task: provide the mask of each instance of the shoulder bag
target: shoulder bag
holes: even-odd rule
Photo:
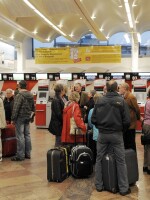
[[[74,111],[75,105],[74,103],[72,110],[72,117],[70,119],[70,135],[75,135],[75,128],[76,130],[76,135],[83,135],[82,130],[77,127],[74,117]]]

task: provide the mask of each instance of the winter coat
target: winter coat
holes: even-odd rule
[[[81,112],[78,104],[74,102],[72,103],[65,108],[64,107],[63,114],[63,127],[62,132],[61,141],[65,143],[74,143],[75,141],[75,137],[74,135],[70,135],[70,120],[72,116],[73,116],[76,123],[77,127],[81,128],[82,132],[85,133],[86,133],[86,127],[84,123],[82,118],[81,117]],[[83,141],[83,136],[77,136],[76,141],[78,143],[82,143]],[[72,114],[73,108],[73,104],[74,106],[74,111]]]
[[[48,130],[50,130],[48,131],[54,135],[59,136],[60,136],[62,132],[63,120],[62,116],[63,116],[64,103],[62,99],[60,98],[62,97],[57,96],[56,95],[52,101],[51,108],[51,118]]]
[[[95,103],[93,97],[90,97],[90,98],[86,105],[87,107],[86,111],[85,118],[84,122],[87,123],[88,123],[88,117],[89,111],[93,108],[94,108]]]
[[[82,117],[83,119],[86,113],[86,108],[85,110],[84,105],[85,107],[89,99],[88,100],[88,96],[87,93],[86,93],[82,91],[80,94],[80,97],[79,104],[81,112]]]
[[[129,109],[127,104],[123,98],[116,92],[107,92],[106,95],[101,98],[99,98],[95,105],[91,119],[91,122],[98,128],[100,133],[112,133],[121,132],[128,128],[130,124],[130,120]]]
[[[137,120],[140,120],[140,109],[138,104],[137,101],[136,97],[135,97],[130,91],[126,93],[124,97],[125,100],[129,107],[130,115],[130,125],[129,129],[136,129]]]
[[[5,114],[3,102],[2,98],[0,98],[0,129],[7,127],[6,126]]]
[[[5,96],[4,103],[4,107],[5,111],[6,121],[10,121],[9,122],[11,121],[11,117],[14,103],[14,98],[12,95],[10,98],[6,98]]]
[[[35,111],[34,100],[32,93],[26,90],[22,90],[15,96],[13,110],[11,118],[12,121],[16,122],[18,119],[23,122],[28,121],[28,122],[30,121],[31,113]]]

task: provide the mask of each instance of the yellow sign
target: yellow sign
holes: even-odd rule
[[[89,47],[76,47],[56,48],[39,48],[35,49],[35,63],[38,64],[62,64],[81,63],[79,64],[86,63],[120,63],[121,61],[121,47],[119,46],[91,46]]]

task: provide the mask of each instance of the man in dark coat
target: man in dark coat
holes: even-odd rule
[[[112,148],[114,152],[115,157],[117,166],[117,170],[118,184],[120,194],[124,196],[125,195],[129,194],[131,192],[129,186],[128,181],[126,164],[125,159],[125,152],[123,140],[123,129],[128,128],[130,124],[130,116],[128,106],[124,100],[117,92],[117,90],[118,86],[116,81],[112,80],[108,82],[107,81],[106,87],[107,85],[107,91],[106,95],[99,99],[96,103],[93,112],[91,120],[94,125],[99,129],[99,134],[97,144],[97,156],[95,170],[95,185],[98,192],[104,191],[103,190],[102,167],[102,159],[105,153],[107,152],[108,146]]]

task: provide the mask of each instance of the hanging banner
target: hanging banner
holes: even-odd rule
[[[103,89],[106,84],[106,79],[98,79],[94,80],[94,89],[97,91],[103,91]]]
[[[38,64],[75,64],[80,63],[78,64],[87,63],[120,63],[121,61],[121,47],[119,46],[89,46],[87,47],[76,47],[54,48],[36,48],[35,51],[35,63]]]

